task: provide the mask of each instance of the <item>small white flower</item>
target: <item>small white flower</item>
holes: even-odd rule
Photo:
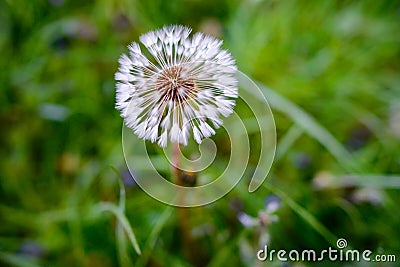
[[[140,36],[140,40],[149,53],[147,58],[142,51],[140,45],[134,42],[129,47],[129,56],[123,54],[119,60],[119,68],[115,76],[116,81],[116,108],[121,111],[121,115],[125,120],[125,124],[130,128],[141,138],[155,142],[163,148],[167,145],[168,140],[186,145],[191,131],[196,142],[200,143],[202,139],[214,135],[215,131],[210,124],[217,128],[221,125],[220,115],[227,117],[232,113],[238,93],[238,83],[234,75],[236,68],[235,62],[229,52],[221,49],[222,41],[200,33],[194,34],[192,38],[188,37],[192,29],[182,26],[164,26],[161,30],[152,31]]]

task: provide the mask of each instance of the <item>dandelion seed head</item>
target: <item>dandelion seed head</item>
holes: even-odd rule
[[[234,60],[228,51],[221,49],[222,41],[200,33],[196,33],[190,38],[191,28],[175,25],[173,26],[165,26],[161,29],[143,34],[139,39],[143,46],[143,51],[139,44],[134,42],[128,46],[130,56],[123,54],[119,60],[119,68],[115,75],[116,82],[116,109],[120,110],[127,126],[133,130],[138,137],[153,142],[157,142],[159,146],[165,147],[169,141],[186,145],[191,135],[198,144],[205,138],[215,134],[215,130],[222,124],[221,116],[227,117],[232,113],[238,93],[238,82],[234,75],[237,69]]]

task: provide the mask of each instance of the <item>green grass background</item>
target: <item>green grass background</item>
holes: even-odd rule
[[[397,263],[345,263],[349,266],[399,266],[400,234],[399,194],[400,180],[400,1],[281,1],[119,0],[78,1],[60,0],[7,0],[0,2],[0,148],[0,266],[264,266],[255,259],[263,233],[270,233],[270,247],[277,249],[324,249],[335,244],[337,237],[346,238],[352,248],[397,255]],[[114,76],[120,54],[128,52],[126,46],[141,34],[166,24],[183,24],[223,39],[225,48],[231,52],[241,70],[257,81],[267,97],[275,117],[278,138],[277,155],[268,179],[258,191],[248,194],[246,180],[224,198],[206,207],[189,209],[186,220],[192,241],[189,247],[183,243],[176,210],[152,199],[136,186],[126,184],[126,192],[118,181],[119,172],[126,177],[126,169],[121,146],[121,118],[114,108],[115,90]],[[272,193],[279,196],[283,203],[277,212],[278,222],[246,229],[237,219],[238,210],[254,217],[264,208],[264,198]],[[276,261],[268,266],[321,266],[313,263],[283,263]],[[346,264],[324,262],[325,266],[342,266]]]

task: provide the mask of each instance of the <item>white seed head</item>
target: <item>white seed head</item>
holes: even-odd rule
[[[190,39],[191,28],[175,25],[177,26],[165,26],[161,29],[143,34],[139,39],[149,53],[145,57],[139,44],[134,42],[128,46],[129,56],[123,54],[119,60],[119,68],[115,76],[116,81],[116,109],[120,110],[126,125],[130,128],[141,138],[155,142],[162,147],[167,146],[168,140],[186,145],[190,136],[190,128],[196,142],[200,143],[203,139],[215,134],[215,129],[219,127],[222,123],[220,115],[227,117],[232,113],[238,93],[238,83],[234,75],[237,69],[234,60],[229,52],[221,49],[222,41],[198,32]]]

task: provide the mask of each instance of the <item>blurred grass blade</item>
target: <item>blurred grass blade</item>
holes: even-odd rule
[[[18,256],[15,254],[0,252],[0,263],[1,261],[12,266],[23,267],[39,267],[39,265],[35,263],[31,260],[20,256]]]
[[[224,266],[224,265],[230,257],[234,256],[235,250],[234,246],[237,246],[241,239],[245,238],[245,237],[249,232],[249,228],[243,228],[235,237],[227,241],[223,246],[219,248],[207,265],[207,267],[215,267]]]
[[[119,222],[122,226],[128,236],[129,240],[131,241],[132,245],[137,253],[137,254],[141,255],[141,251],[133,231],[125,215],[121,211],[118,206],[108,202],[100,202],[100,203],[96,205],[93,209],[97,212],[97,211],[102,212],[107,211],[113,213],[116,217]]]
[[[133,265],[131,261],[128,253],[128,249],[126,240],[126,236],[124,232],[124,229],[121,223],[118,222],[116,228],[116,241],[119,261],[121,266],[126,267],[131,266]]]
[[[301,135],[302,135],[303,131],[297,124],[296,124],[291,127],[279,141],[277,145],[277,148],[275,156],[275,161],[279,161]]]
[[[331,133],[322,126],[310,115],[300,108],[295,104],[269,88],[257,81],[257,84],[263,91],[271,107],[282,112],[288,116],[309,135],[319,141],[346,170],[350,172],[357,172],[358,168],[355,163],[354,159],[350,153],[339,143]]]
[[[132,266],[132,262],[131,261],[128,253],[128,249],[126,240],[126,236],[124,232],[123,226],[119,222],[116,227],[116,234],[118,257],[121,266],[125,267]]]
[[[117,249],[120,265],[124,267],[133,266],[128,253],[126,238],[122,224],[118,221],[117,224],[115,232],[116,238]],[[125,212],[126,196],[126,192],[124,183],[122,177],[120,173],[114,166],[110,165],[110,168],[113,170],[116,175],[118,182],[120,191],[119,196],[119,205],[118,205],[121,212],[123,213]]]
[[[360,187],[387,188],[400,189],[400,176],[382,175],[373,175],[369,174],[361,175],[356,175],[346,175],[340,176],[335,179],[335,184],[331,187],[351,187],[355,186]]]
[[[182,257],[174,251],[164,250],[156,250],[158,251],[154,251],[153,256],[158,259],[163,259],[163,265],[161,266],[165,266],[184,267],[193,267],[194,265],[190,263],[189,262],[188,260]],[[156,265],[159,266],[161,265]]]
[[[126,211],[125,210],[126,194],[125,186],[122,178],[119,172],[114,166],[110,165],[110,167],[116,175],[117,177],[120,191],[119,200],[119,207],[121,211],[122,212]]]
[[[373,113],[368,110],[367,109],[353,103],[344,101],[342,104],[343,108],[345,109],[347,113],[351,114],[354,118],[355,119],[359,121],[363,124],[370,130],[371,130],[382,144],[386,143],[385,142],[385,131],[382,131],[382,129],[385,129],[385,125],[383,121]]]
[[[270,191],[280,197],[282,201],[288,205],[292,210],[302,218],[315,230],[331,244],[331,245],[336,246],[336,242],[338,238],[332,233],[320,222],[310,213],[308,211],[298,204],[292,199],[282,191],[270,185],[271,184],[264,183],[263,186]]]
[[[139,267],[142,266],[147,266],[148,261],[151,253],[162,230],[166,223],[173,213],[173,208],[169,206],[168,206],[161,215],[156,224],[153,228],[148,238],[144,247],[144,252],[142,257],[140,257],[138,263],[135,265]]]

